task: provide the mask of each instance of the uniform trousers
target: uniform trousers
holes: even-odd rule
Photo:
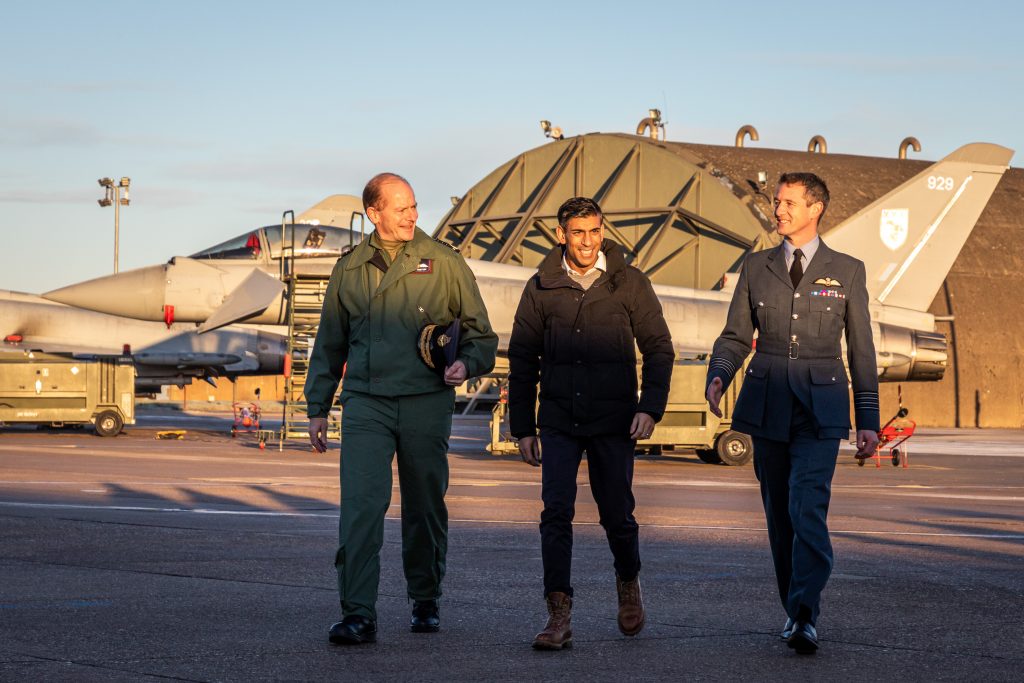
[[[579,437],[551,428],[541,427],[540,432],[542,455],[542,498],[544,507],[540,523],[545,594],[560,592],[572,595],[571,572],[573,537],[572,522],[574,518],[578,470],[584,451],[587,455],[590,485],[614,560],[615,571],[622,580],[633,580],[642,568],[639,555],[638,525],[633,515],[635,500],[631,489],[634,467],[635,442],[626,435],[607,435]]]
[[[447,453],[454,406],[454,389],[445,389],[437,392],[388,398],[355,392],[342,392],[341,499],[338,548],[335,561],[342,611],[345,616],[358,615],[375,619],[380,573],[380,555],[385,515],[390,505],[392,490],[392,460],[396,453],[401,497],[402,558],[409,599],[430,600],[440,597],[447,547],[448,514],[444,499],[449,479]]]
[[[839,448],[839,439],[818,439],[815,419],[794,396],[789,442],[754,437],[754,469],[759,482],[780,598],[790,618],[815,623],[819,615],[820,597],[830,575],[833,564],[833,553],[827,526],[827,518],[833,477]]]

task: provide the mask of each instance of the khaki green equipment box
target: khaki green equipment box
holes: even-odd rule
[[[135,369],[130,356],[100,356],[84,359],[62,354],[26,353],[0,353],[0,424],[29,423],[57,426],[92,424],[99,436],[116,436],[125,424],[135,424],[134,399]]]

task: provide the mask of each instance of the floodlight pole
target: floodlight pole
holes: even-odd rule
[[[117,274],[119,270],[119,204],[120,206],[119,188],[115,188],[114,215],[114,259],[113,270],[114,274]]]
[[[131,178],[123,177],[117,183],[109,177],[105,177],[98,180],[98,184],[105,189],[105,198],[98,200],[98,204],[103,207],[113,204],[114,208],[114,274],[118,273],[119,267],[119,205],[130,205],[129,192]],[[124,197],[120,196],[122,187],[124,191]]]

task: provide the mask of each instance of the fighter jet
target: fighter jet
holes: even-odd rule
[[[987,143],[973,143],[956,150],[829,231],[826,240],[831,247],[855,256],[866,264],[879,375],[882,381],[940,380],[948,357],[945,336],[935,331],[935,317],[926,311],[1009,163],[1014,151]],[[330,221],[300,217],[297,222],[259,228],[187,257],[176,257],[164,264],[107,276],[45,293],[47,299],[107,313],[151,321],[200,323],[201,333],[232,323],[282,324],[287,316],[283,277],[288,271],[327,278],[338,256],[364,236],[354,226],[362,220],[362,208],[356,197],[334,198],[335,209],[321,211]],[[679,355],[685,358],[708,352],[722,328],[731,296],[730,292],[655,285]],[[513,318],[524,284],[535,271],[514,265],[466,259],[477,278],[492,324],[501,339],[500,351],[507,349]]]
[[[200,336],[196,333],[194,324],[172,324],[147,322],[80,309],[46,300],[34,295],[0,289],[0,332],[3,336],[0,352],[21,353],[32,351],[73,354],[79,356],[128,354],[132,356],[136,369],[136,392],[142,394],[155,392],[165,385],[184,386],[198,378],[213,384],[218,377],[277,374],[282,373],[286,348],[284,336],[269,329],[249,329],[236,326]]]

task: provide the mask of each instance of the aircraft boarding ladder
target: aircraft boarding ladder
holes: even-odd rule
[[[285,365],[285,390],[282,423],[279,435],[279,450],[283,450],[285,439],[299,439],[308,442],[308,427],[307,406],[304,390],[309,370],[309,360],[319,324],[322,307],[329,279],[323,276],[298,273],[294,267],[295,250],[294,229],[290,240],[284,239],[286,227],[294,226],[294,212],[288,211],[284,215],[293,214],[289,224],[282,218],[282,253],[280,278],[287,288],[287,305],[286,318],[288,329]],[[328,417],[328,440],[340,440],[340,405],[335,403]]]

